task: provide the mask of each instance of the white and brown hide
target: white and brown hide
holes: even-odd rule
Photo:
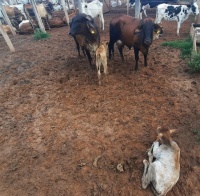
[[[58,17],[53,17],[53,18],[49,20],[49,23],[50,27],[61,27],[66,25],[62,19]]]
[[[30,20],[26,20],[22,21],[19,25],[19,34],[32,34],[34,31],[32,27],[30,22],[28,21]]]
[[[7,34],[11,34],[12,32],[9,26],[10,25],[3,25],[3,28]],[[16,31],[15,27],[14,30]],[[1,36],[1,31],[0,34]]]

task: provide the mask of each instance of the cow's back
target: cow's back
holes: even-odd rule
[[[121,40],[123,44],[129,47],[133,46],[134,42],[134,40],[133,38],[135,29],[139,26],[141,20],[139,19],[134,18],[130,16],[124,15],[120,15],[122,16],[115,17],[111,20],[110,25],[110,31],[111,37],[113,36],[117,36],[115,39]]]

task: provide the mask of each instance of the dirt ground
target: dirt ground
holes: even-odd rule
[[[191,17],[181,25],[180,37],[176,37],[176,22],[163,22],[164,34],[159,40],[155,40],[150,49],[148,60],[148,66],[144,68],[142,55],[139,62],[139,70],[136,74],[132,70],[135,64],[133,50],[124,49],[125,63],[122,63],[117,50],[115,50],[115,59],[108,61],[109,70],[108,81],[102,76],[102,86],[98,86],[97,72],[88,70],[88,63],[87,59],[78,60],[74,40],[68,35],[69,27],[55,28],[49,31],[51,38],[45,41],[34,41],[32,35],[24,35],[10,36],[16,49],[16,53],[10,53],[2,37],[0,37],[0,169],[0,196],[149,196],[153,195],[151,189],[143,190],[141,186],[141,178],[143,170],[143,159],[148,157],[145,152],[156,138],[156,129],[158,125],[167,126],[178,130],[172,137],[181,148],[181,171],[179,181],[167,195],[172,196],[200,196],[200,144],[197,140],[193,130],[200,129],[200,79],[199,74],[191,74],[184,60],[180,58],[180,51],[159,45],[164,41],[183,39],[187,37],[193,17]],[[104,15],[106,28],[101,34],[101,40],[108,38],[108,28],[110,19],[123,11],[118,8]],[[118,164],[123,164],[124,172],[118,172],[116,168]],[[94,160],[98,158],[97,167],[93,165]]]

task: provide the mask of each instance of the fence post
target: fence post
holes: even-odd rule
[[[0,31],[4,38],[6,42],[9,47],[11,52],[15,52],[15,49],[10,39],[7,34],[3,28],[3,26],[0,20]]]
[[[135,18],[140,18],[140,0],[135,0]]]
[[[42,30],[45,34],[46,32],[46,31],[41,19],[41,17],[38,12],[37,9],[35,0],[30,0],[31,3],[33,7],[34,12],[36,16],[41,32]]]
[[[6,21],[10,28],[13,35],[14,35],[15,37],[16,33],[9,18],[7,14],[3,5],[2,6],[2,2],[0,2],[0,7],[4,16]]]

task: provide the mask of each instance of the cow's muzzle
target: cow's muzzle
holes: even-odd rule
[[[145,39],[144,42],[146,45],[151,45],[152,41],[151,39]]]

